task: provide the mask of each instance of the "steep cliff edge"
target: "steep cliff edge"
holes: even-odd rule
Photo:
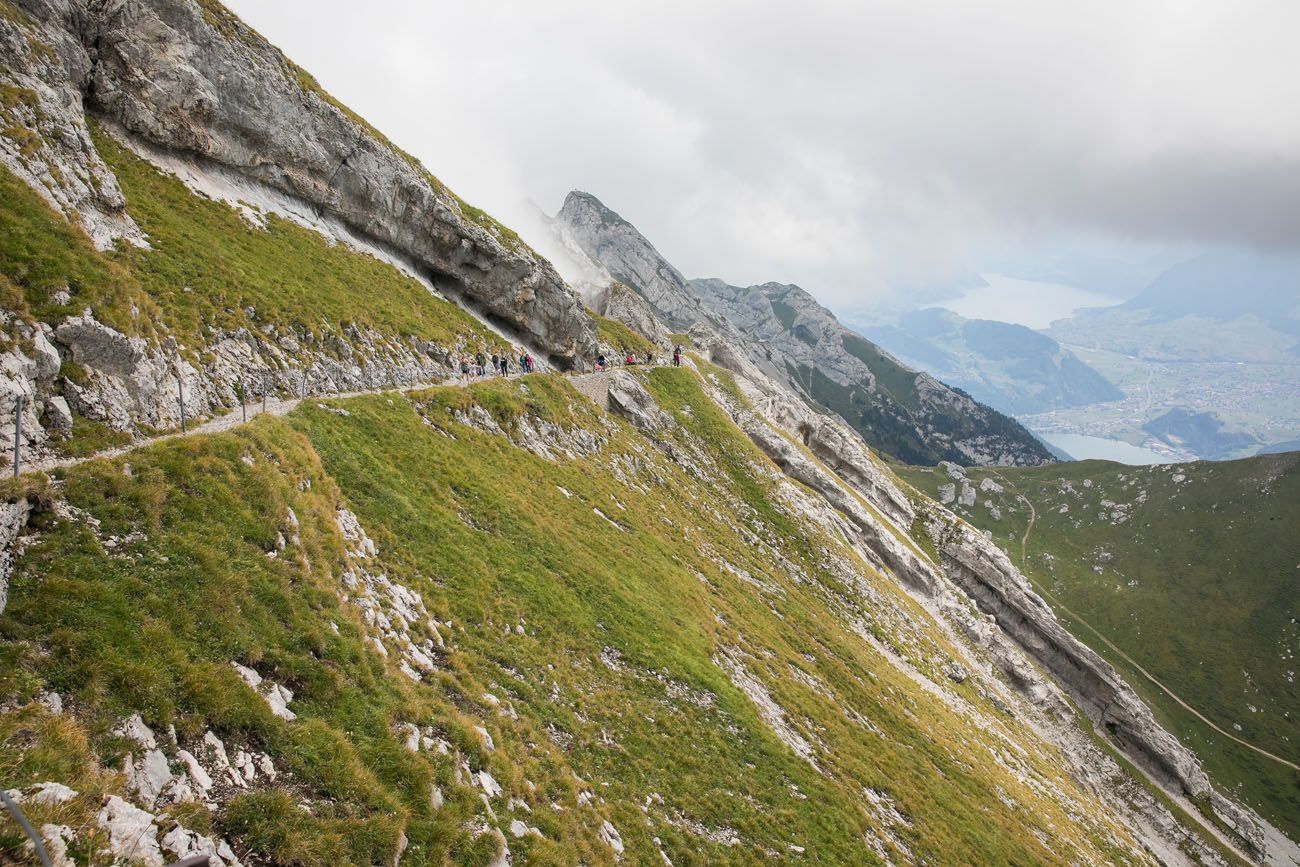
[[[556,219],[570,238],[619,280],[636,290],[669,325],[682,330],[701,329],[734,352],[742,352],[755,367],[843,417],[871,446],[910,463],[936,463],[942,460],[984,465],[1037,465],[1051,462],[1049,451],[1018,423],[925,374],[910,370],[857,334],[843,327],[835,317],[799,287],[774,284],[745,288],[731,286],[719,280],[687,281],[634,226],[588,193],[570,192]]]
[[[305,204],[316,216],[336,219],[358,235],[403,256],[440,291],[509,326],[562,365],[580,364],[594,345],[594,331],[579,302],[549,264],[523,245],[513,233],[458,199],[420,165],[319,89],[310,77],[217,3],[176,0],[108,4],[50,0],[21,0],[22,13],[2,18],[5,75],[20,92],[12,117],[28,122],[29,140],[5,142],[5,163],[18,169],[62,209],[86,213],[87,228],[102,246],[116,237],[142,240],[123,211],[124,202],[90,140],[80,105],[120,125],[129,134],[169,152],[223,167]]]
[[[217,3],[182,0],[130,3],[6,0],[0,7],[0,177],[6,200],[0,259],[6,274],[6,336],[0,343],[0,405],[10,411],[22,397],[21,446],[28,460],[180,426],[182,420],[226,412],[261,394],[300,395],[442,379],[457,372],[459,355],[501,349],[515,359],[526,351],[561,368],[588,364],[597,344],[594,324],[552,267],[491,218],[461,201],[414,160],[318,88],[312,79]],[[13,455],[13,412],[4,412],[4,452]],[[172,177],[203,198],[230,204],[239,216],[187,195]]]

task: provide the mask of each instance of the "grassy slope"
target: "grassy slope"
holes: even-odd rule
[[[587,313],[596,325],[598,341],[613,347],[618,351],[626,350],[633,352],[638,358],[643,358],[648,351],[654,351],[654,345],[646,338],[634,331],[623,322],[605,317],[588,310]]]
[[[1229,462],[1139,468],[1091,460],[1036,469],[970,470],[970,478],[1012,483],[1003,495],[980,494],[979,505],[958,512],[979,527],[988,529],[1018,564],[1030,512],[1013,493],[1019,491],[1033,503],[1038,516],[1027,542],[1023,567],[1033,582],[1099,631],[1218,726],[1293,762],[1300,753],[1300,691],[1295,682],[1300,641],[1300,595],[1296,591],[1300,556],[1300,455],[1289,454]],[[1214,778],[1293,836],[1300,835],[1300,775],[1214,733],[1151,684],[1058,606],[1058,615],[1069,629],[1113,663],[1155,708],[1164,722],[1200,755]],[[949,479],[939,470],[908,468],[898,472],[931,496]],[[1131,515],[1119,522],[1105,499]],[[993,520],[988,503],[1002,510],[1001,520]]]
[[[125,745],[107,733],[112,721],[137,709],[156,727],[174,723],[183,741],[211,726],[227,741],[265,748],[291,773],[280,790],[242,796],[215,819],[191,806],[187,824],[208,823],[281,863],[368,863],[390,852],[400,826],[412,842],[402,863],[484,863],[493,846],[466,828],[481,811],[474,790],[455,784],[451,758],[403,752],[389,725],[408,720],[437,727],[473,769],[484,768],[533,810],[525,818],[549,838],[510,841],[518,863],[607,863],[611,854],[594,836],[602,817],[615,822],[634,861],[656,860],[651,835],[658,836],[676,864],[741,863],[788,856],[787,843],[803,846],[810,863],[869,863],[863,840],[884,831],[861,794],[865,785],[890,795],[910,822],[893,830],[916,855],[936,863],[1055,863],[1082,845],[1104,860],[1118,857],[1110,827],[1068,815],[1005,772],[1000,762],[1020,764],[1088,807],[1089,801],[1058,771],[1059,759],[1002,722],[969,682],[956,689],[986,718],[977,727],[920,689],[845,625],[850,618],[928,672],[949,656],[910,601],[859,565],[880,598],[871,606],[827,570],[827,552],[846,552],[779,504],[762,457],[701,392],[689,372],[663,369],[652,374],[652,390],[685,427],[675,435],[717,478],[696,481],[621,424],[612,427],[558,380],[542,378],[428,392],[417,399],[375,397],[348,401],[346,418],[311,404],[287,419],[264,419],[233,433],[170,442],[131,454],[129,476],[120,460],[89,463],[67,473],[68,502],[100,519],[104,536],[140,531],[145,538],[108,550],[81,524],[39,515],[41,538],[20,563],[0,626],[0,700],[29,696],[41,683],[65,693],[83,725],[52,719],[31,708],[0,715],[0,786],[63,778],[86,793],[59,816],[75,824],[121,781],[93,772],[93,756],[115,762]],[[377,543],[386,574],[420,591],[435,618],[456,624],[444,667],[425,685],[411,683],[366,647],[357,611],[339,599],[340,541],[331,516],[340,502],[355,510]],[[451,419],[451,409],[482,405],[505,425],[521,414],[604,432],[609,440],[597,457],[551,462]],[[712,660],[721,647],[735,648],[814,749],[820,773],[781,744]],[[279,721],[234,676],[229,659],[241,659],[294,688],[298,722]],[[301,547],[275,559],[266,557],[289,507],[300,517]],[[718,566],[710,554],[727,559],[774,589],[764,593]],[[742,843],[711,842],[685,829],[688,821],[725,837],[732,829]],[[579,807],[574,772],[593,785],[597,803]],[[879,738],[848,718],[839,705],[850,705],[885,734]],[[509,703],[519,718],[495,712],[481,697],[489,691]],[[496,751],[485,752],[470,726],[481,723],[491,731]],[[449,795],[441,811],[428,807],[432,781]],[[791,560],[789,574],[763,548],[766,539]],[[608,646],[623,660],[613,668],[599,661]],[[620,464],[641,492],[615,478],[614,463]],[[1029,748],[1012,757],[1002,735]],[[614,530],[593,508],[613,517],[629,532]],[[717,697],[695,705],[683,695]]]
[[[95,136],[100,152],[117,176],[128,201],[128,211],[150,238],[152,250],[128,248],[106,254],[95,251],[89,240],[7,170],[0,169],[0,188],[5,205],[0,211],[0,286],[5,308],[52,324],[89,306],[100,320],[134,336],[170,335],[193,349],[202,347],[210,328],[260,328],[268,323],[277,335],[292,327],[319,337],[328,332],[340,335],[347,324],[376,330],[394,340],[412,336],[449,346],[460,338],[490,343],[500,342],[484,326],[454,305],[433,297],[421,284],[390,265],[340,245],[330,245],[318,234],[271,215],[264,230],[249,225],[232,208],[191,194],[185,186],[127,151],[103,134]],[[56,305],[52,294],[66,285],[72,292],[67,304]],[[252,321],[244,313],[245,306],[256,309]]]
[[[103,134],[95,136],[101,154],[114,170],[128,201],[128,210],[151,240],[151,250],[126,247],[106,254],[95,250],[89,239],[10,172],[0,169],[0,307],[28,321],[55,324],[90,307],[97,319],[129,335],[155,339],[173,335],[199,361],[214,330],[231,331],[244,328],[269,342],[287,334],[327,348],[350,342],[353,327],[374,333],[395,344],[414,338],[449,348],[458,345],[504,349],[505,342],[458,306],[433,296],[420,283],[387,263],[340,245],[330,245],[317,233],[270,215],[265,229],[253,227],[229,207],[191,194],[178,180],[162,174]],[[126,441],[130,437],[77,417],[70,440],[56,444],[68,454],[83,454]],[[76,380],[83,373],[68,360],[62,374]],[[60,305],[55,294],[66,287],[71,297]]]

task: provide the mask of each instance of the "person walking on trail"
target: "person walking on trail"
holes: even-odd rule
[[[672,362],[674,367],[680,367],[682,350],[681,345],[675,345],[673,353]]]
[[[602,353],[598,355],[596,362],[596,371],[604,371],[606,367],[606,356]]]
[[[509,356],[502,354],[499,360],[499,367],[501,376],[505,377],[509,377],[509,365],[510,361]]]
[[[475,362],[476,360],[477,376],[482,378],[486,372],[486,355],[481,349],[476,355]]]
[[[462,380],[467,381],[470,377],[470,358],[466,355],[462,355],[460,359],[460,372]]]
[[[531,374],[534,370],[534,362],[530,353],[525,356],[526,364],[526,371]]]
[[[645,364],[649,366],[653,365],[653,360],[654,356],[653,351],[647,350]]]
[[[530,370],[527,361],[528,357],[526,353],[520,355],[519,360],[520,373],[528,373]]]
[[[491,362],[494,374],[500,374],[500,357],[498,353],[494,352],[491,356]]]

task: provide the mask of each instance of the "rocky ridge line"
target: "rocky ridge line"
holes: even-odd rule
[[[845,329],[833,315],[799,287],[771,285],[741,289],[716,280],[689,281],[632,225],[589,193],[571,191],[553,224],[565,247],[577,246],[620,283],[632,288],[667,326],[691,333],[693,342],[712,346],[718,357],[709,359],[735,370],[734,355],[743,355],[751,366],[810,400],[825,400],[812,383],[800,380],[799,371],[816,371],[829,383],[851,395],[867,395],[872,419],[845,418],[876,447],[906,458],[958,460],[976,464],[1035,465],[1052,461],[1050,454],[1019,424],[924,374],[912,372],[882,353],[876,369],[848,348],[852,340],[877,351],[867,340]],[[906,381],[907,395],[892,395],[881,378],[894,378],[895,372]],[[777,313],[773,304],[784,304],[796,319],[786,324]],[[631,327],[647,334],[642,315],[624,320]],[[604,315],[622,319],[622,312],[615,310]]]
[[[406,257],[442,291],[464,300],[482,315],[508,325],[563,366],[581,365],[594,346],[594,329],[581,304],[552,267],[502,227],[460,202],[424,169],[330,99],[270,44],[219,6],[186,0],[151,0],[129,3],[95,3],[84,0],[17,0],[35,27],[0,18],[0,57],[6,78],[34,94],[35,105],[14,110],[36,142],[26,154],[17,142],[1,138],[0,157],[65,213],[81,214],[89,232],[102,247],[119,238],[143,241],[126,212],[121,194],[89,138],[82,103],[149,144],[186,157],[208,160],[303,202],[317,214],[335,218],[359,234]]]

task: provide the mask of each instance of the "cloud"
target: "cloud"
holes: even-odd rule
[[[802,283],[832,305],[853,306],[893,286],[939,280],[978,264],[985,251],[1077,234],[1122,242],[1186,242],[1300,248],[1300,69],[1289,40],[1300,28],[1300,3],[1236,0],[1098,0],[1088,3],[1029,0],[854,2],[848,0],[622,3],[504,0],[488,4],[435,4],[374,0],[362,5],[333,0],[232,1],[231,7],[467,198],[510,222],[528,197],[554,211],[570,188],[588,189],[633,222],[687,275],[711,275],[742,283],[773,279]]]

